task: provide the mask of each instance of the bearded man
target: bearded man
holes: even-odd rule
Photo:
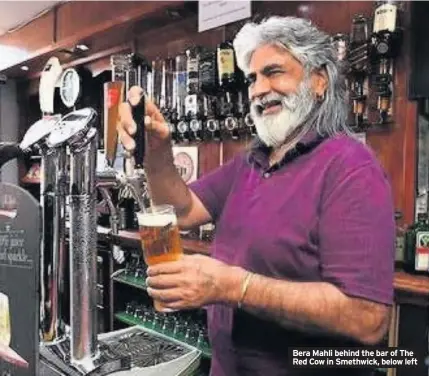
[[[361,143],[353,138],[346,125],[347,103],[344,79],[328,36],[303,19],[272,17],[259,24],[250,23],[244,26],[233,41],[239,67],[247,76],[252,115],[259,137],[252,147],[187,187],[174,167],[168,127],[158,109],[147,100],[147,145],[145,167],[154,203],[173,205],[177,211],[179,227],[187,229],[212,221],[216,223],[216,235],[211,247],[211,256],[188,255],[177,261],[151,266],[148,270],[148,293],[169,309],[207,307],[209,334],[212,351],[211,376],[343,375],[345,371],[330,368],[306,370],[292,366],[288,349],[303,346],[357,346],[378,344],[386,334],[393,292],[394,238],[394,213],[390,186],[375,156]],[[128,104],[122,104],[118,131],[125,148],[131,150],[135,147],[132,138],[136,126]],[[139,101],[142,89],[134,88],[128,93],[131,105]],[[370,375],[370,370],[348,369],[348,375]]]

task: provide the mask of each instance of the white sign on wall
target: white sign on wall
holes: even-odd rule
[[[237,21],[251,17],[251,1],[246,0],[240,1],[219,1],[199,0],[198,23],[198,31],[200,32],[211,29]]]
[[[188,184],[196,180],[198,176],[198,146],[174,146],[173,149],[174,163],[179,173],[186,184]]]

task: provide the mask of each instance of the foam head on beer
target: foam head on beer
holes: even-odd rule
[[[164,227],[170,224],[177,225],[177,216],[173,213],[137,213],[137,217],[139,226],[152,227]]]

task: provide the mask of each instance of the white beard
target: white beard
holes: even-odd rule
[[[267,95],[266,100],[281,100],[282,104],[282,108],[280,113],[263,115],[259,114],[256,106],[258,100],[254,101],[251,106],[251,113],[258,136],[264,144],[270,147],[276,148],[282,145],[293,132],[306,121],[310,113],[313,109],[316,103],[311,93],[308,83],[303,81],[298,90],[298,94],[292,94],[285,96],[276,93]]]
[[[267,146],[276,148],[282,145],[289,135],[300,125],[299,116],[295,111],[291,111],[283,107],[280,112],[276,114],[271,114],[254,117],[254,122],[257,133],[262,142]]]

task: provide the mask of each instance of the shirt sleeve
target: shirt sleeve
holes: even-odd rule
[[[366,161],[362,166],[340,169],[345,172],[335,175],[340,176],[326,184],[328,188],[322,201],[319,226],[319,238],[322,279],[335,285],[347,295],[390,305],[393,301],[393,290],[395,246],[395,231],[394,208],[390,185],[381,167],[374,161]]]
[[[231,190],[236,177],[242,165],[243,159],[243,155],[237,155],[225,164],[222,165],[193,182],[189,184],[189,187],[201,201],[215,222],[219,219],[228,196]]]

